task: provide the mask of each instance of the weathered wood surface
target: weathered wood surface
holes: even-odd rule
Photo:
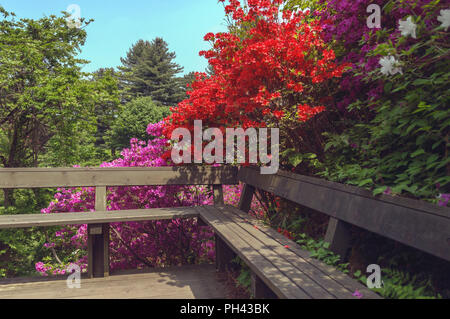
[[[226,209],[221,209],[220,212],[231,220],[229,227],[235,231],[236,235],[253,247],[264,257],[272,263],[274,268],[279,270],[297,286],[306,293],[309,297],[317,299],[327,299],[334,298],[334,296],[312,279],[303,273],[301,269],[297,267],[297,263],[298,259],[294,255],[287,251],[283,247],[266,236],[258,230],[242,221],[235,218],[231,218]],[[266,285],[270,287],[279,284],[276,282],[271,282]],[[292,254],[293,260],[285,259]]]
[[[254,298],[257,299],[276,299],[277,297],[269,287],[253,272],[251,272],[251,290]]]
[[[364,298],[373,299],[377,299],[381,297],[345,274],[335,268],[324,263],[316,259],[311,257],[309,252],[300,248],[298,245],[282,235],[269,226],[265,225],[259,220],[231,206],[227,206],[224,208],[218,208],[222,212],[226,211],[226,215],[234,214],[234,221],[237,217],[241,220],[240,225],[245,225],[246,230],[252,233],[256,237],[268,243],[273,247],[277,247],[276,250],[282,257],[289,261],[305,274],[316,281],[317,285],[325,288],[333,295],[341,299],[353,298],[352,294],[357,290],[363,294]]]
[[[339,255],[341,261],[346,261],[347,259],[348,252],[351,247],[351,233],[350,231],[351,225],[345,222],[339,220],[335,218],[331,217],[329,221],[327,231],[325,237],[325,241],[329,243],[329,249]]]
[[[108,186],[132,186],[155,185],[204,185],[237,184],[237,167],[185,166],[187,167],[134,167],[120,168],[116,167],[112,168],[48,168],[0,168],[0,188],[36,188],[69,187]]]
[[[260,189],[270,192],[304,206],[326,214],[338,220],[343,221],[405,244],[450,261],[450,208],[435,205],[416,200],[385,195],[374,197],[371,192],[357,187],[331,182],[316,178],[299,175],[281,171],[274,175],[260,175],[258,169],[245,167],[240,169],[238,176],[239,180]]]
[[[244,185],[239,201],[238,206],[241,211],[246,212],[246,213],[250,211],[251,205],[255,191],[256,191],[255,187],[248,184],[244,184]]]
[[[222,205],[224,204],[223,187],[222,185],[213,185],[213,191],[214,205]]]
[[[315,298],[319,299],[332,298],[356,298],[351,295],[356,290],[350,290],[321,269],[310,263],[310,260],[300,256],[272,237],[250,224],[241,216],[242,212],[233,207],[227,206],[225,207],[199,207],[201,217],[215,229],[217,235],[235,251],[264,283],[268,287],[280,298]],[[377,299],[377,295],[354,281],[353,285],[362,291],[367,292],[366,297]],[[295,243],[289,240],[289,246],[296,247]],[[255,289],[262,286],[256,281]]]
[[[65,275],[57,280],[50,278],[27,278],[0,280],[0,299],[63,299],[68,298],[75,299],[79,298],[88,299],[135,299],[139,298],[150,299],[217,299],[226,297],[225,287],[217,279],[214,265],[195,265],[179,267],[138,271],[124,271],[105,278],[89,279],[82,275],[80,289],[75,288],[71,289],[67,287]]]
[[[109,270],[110,262],[109,254],[110,232],[109,223],[104,223],[100,224],[88,224],[88,273],[89,277],[104,277],[109,276]],[[95,190],[95,211],[107,211],[107,196],[106,187],[102,186],[98,186]]]
[[[0,215],[0,229],[36,227],[42,227],[64,225],[99,224],[106,223],[155,220],[162,220],[182,218],[198,217],[198,211],[191,207],[179,207],[177,208],[166,208],[144,209],[132,210],[110,211],[88,212],[62,213],[18,215]]]
[[[300,298],[308,298],[309,296],[301,290],[288,278],[268,260],[262,256],[259,252],[246,241],[241,239],[239,235],[229,228],[229,227],[232,222],[224,220],[220,215],[212,206],[210,207],[201,206],[197,208],[201,212],[201,216],[209,225],[213,227],[216,233],[242,260],[254,270],[259,277],[264,280],[267,285],[281,298],[297,299]],[[277,282],[277,286],[273,284]]]

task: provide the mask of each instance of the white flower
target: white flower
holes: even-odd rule
[[[399,20],[399,30],[401,31],[401,35],[406,37],[410,35],[415,39],[416,39],[416,30],[417,26],[412,20],[412,16],[408,17],[406,21]]]
[[[393,56],[389,56],[387,57],[382,57],[379,62],[382,67],[380,71],[381,71],[382,74],[386,75],[391,74],[389,75],[394,75],[397,73],[403,74],[401,68],[399,67],[395,67],[398,63],[394,57]]]
[[[440,23],[441,21],[441,27],[445,28],[445,31],[447,31],[450,26],[450,9],[445,9],[447,10],[441,10],[440,12],[440,16],[437,18]]]

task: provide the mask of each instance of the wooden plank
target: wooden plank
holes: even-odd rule
[[[97,224],[91,224],[93,225],[88,225],[88,227],[87,232],[88,230],[87,246],[88,270],[88,277],[90,278],[94,278],[94,255],[95,239],[94,234],[98,232],[96,230],[94,231],[92,226],[94,226],[94,229],[96,228],[95,225]]]
[[[239,211],[237,208],[231,206],[219,207],[218,208],[223,215],[228,217],[245,231],[255,238],[263,245],[270,248],[280,258],[285,260],[293,267],[302,273],[302,277],[306,286],[301,286],[309,294],[318,298],[324,298],[324,290],[328,292],[325,295],[326,298],[330,294],[336,298],[345,299],[354,299],[350,292],[333,280],[325,273],[317,269],[302,258],[279,243],[255,226],[247,222],[235,213],[235,211]],[[295,242],[290,241],[288,245],[289,247],[297,245]]]
[[[260,175],[258,169],[246,167],[240,170],[238,176],[239,180],[282,197],[309,208],[328,215],[337,219],[381,235],[450,261],[450,208],[434,205],[421,201],[384,195],[377,197],[372,196],[370,191],[347,185],[327,181],[320,179],[280,171],[274,175]]]
[[[215,231],[230,248],[234,250],[237,255],[253,270],[278,297],[290,299],[309,299],[312,297],[307,294],[279,269],[248,242],[232,229],[233,222],[222,217],[213,206],[197,206],[198,210],[201,212],[201,216]]]
[[[208,207],[200,206],[198,208],[202,211],[201,216],[213,227],[215,231],[245,262],[265,283],[269,288],[281,298],[298,299],[309,299],[312,297],[296,284],[297,279],[291,268],[284,264],[273,258],[267,257],[270,253],[268,248],[259,246],[250,236],[246,236],[236,228],[233,222],[227,218],[221,215],[219,211],[211,206]]]
[[[245,212],[249,212],[251,207],[251,204],[256,188],[248,184],[244,184],[244,186],[240,197],[238,206],[240,210]]]
[[[325,237],[325,242],[328,242],[330,244],[329,249],[340,256],[340,260],[343,262],[347,260],[348,252],[351,246],[351,234],[350,229],[351,225],[345,222],[339,220],[335,218],[331,217],[328,225]]]
[[[171,185],[207,185],[230,184],[238,184],[237,179],[237,168],[229,166],[218,167],[206,166],[179,166],[175,167],[146,167],[106,168],[13,168],[0,168],[0,188],[39,188],[62,187],[115,186]]]
[[[309,252],[301,249],[297,244],[292,245],[292,241],[282,235],[269,226],[263,224],[257,219],[237,209],[229,210],[243,220],[250,223],[255,226],[257,226],[259,230],[267,235],[283,246],[288,246],[288,249],[304,260],[308,264],[314,267],[319,271],[324,273],[334,281],[349,291],[347,292],[353,293],[357,290],[363,293],[364,298],[373,299],[380,299],[380,296],[363,285],[335,268],[324,263],[316,259],[311,257]],[[302,267],[306,272],[308,268],[302,264]],[[329,282],[330,288],[332,288],[332,283]],[[314,269],[310,270],[314,272]]]
[[[213,191],[214,201],[214,205],[222,205],[224,204],[223,189],[222,185],[213,185]]]
[[[254,298],[257,299],[276,299],[277,297],[269,287],[252,271],[251,274],[251,290]]]
[[[88,273],[91,278],[105,277],[109,276],[109,246],[106,250],[105,243],[108,240],[105,240],[106,235],[109,239],[109,224],[95,224],[93,225],[88,225],[88,231],[89,235],[88,240]],[[98,226],[104,231],[100,234],[91,234],[90,228]],[[107,233],[105,233],[105,228],[107,228]],[[104,259],[108,259],[107,261]]]
[[[45,214],[8,215],[0,215],[0,229],[17,228],[40,227],[67,225],[96,224],[120,222],[155,220],[161,220],[198,217],[198,211],[191,207],[179,207],[177,208],[162,208],[146,209],[128,210],[114,211],[92,212],[59,213]]]
[[[95,188],[95,211],[107,211],[107,190],[105,186],[100,186]]]
[[[272,263],[274,267],[278,268],[288,278],[311,297],[315,299],[332,299],[336,297],[318,284],[313,279],[306,275],[291,263],[284,258],[285,253],[284,251],[280,253],[280,249],[285,248],[272,240],[269,244],[267,238],[263,238],[262,240],[258,240],[253,234],[246,231],[241,227],[234,220],[230,220],[229,226],[235,233],[239,237],[244,240],[259,252],[263,256]],[[271,287],[278,284],[276,280],[267,285]],[[226,216],[224,209],[219,211]],[[256,231],[263,235],[260,238],[265,235],[258,230]],[[295,261],[299,261],[297,257]]]
[[[81,289],[69,289],[66,284],[66,275],[57,279],[51,278],[23,278],[5,281],[0,279],[0,299],[31,299],[94,298],[129,299],[127,298],[188,299],[199,298],[203,299],[216,298],[225,299],[226,293],[224,285],[217,280],[214,265],[191,265],[178,267],[170,267],[162,269],[147,269],[139,271],[123,271],[106,278],[100,278],[88,279],[83,275],[81,279]]]
[[[91,277],[105,277],[109,276],[109,250],[110,234],[109,223],[104,223],[100,224],[92,224],[88,225],[88,236],[93,238],[87,242],[92,244],[87,248],[93,252],[88,254],[88,271]],[[95,190],[95,211],[107,211],[107,188],[104,186],[98,186]],[[91,230],[95,228],[101,230],[94,234]]]

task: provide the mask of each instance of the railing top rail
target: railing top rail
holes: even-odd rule
[[[277,193],[283,188],[279,187],[287,182],[311,184],[320,188],[333,190],[378,201],[389,203],[394,205],[421,211],[425,213],[439,215],[450,220],[450,208],[440,206],[427,202],[415,199],[384,194],[374,196],[371,191],[363,188],[346,184],[330,181],[320,178],[302,175],[280,170],[277,174],[271,175],[260,175],[259,168],[251,167],[244,167],[239,171],[238,176],[239,181],[256,187],[262,190],[275,193],[283,198],[283,196]],[[300,204],[304,201],[303,197],[299,197],[291,200]]]
[[[0,188],[41,188],[64,187],[85,187],[108,186],[139,186],[162,185],[203,185],[238,184],[237,175],[238,170],[237,167],[224,166],[220,167],[202,166],[177,166],[175,167],[121,167],[91,168],[0,168]]]

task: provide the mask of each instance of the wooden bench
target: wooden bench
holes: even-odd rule
[[[378,295],[356,281],[332,267],[310,257],[308,252],[303,250],[295,243],[281,235],[271,228],[262,225],[258,226],[258,221],[249,216],[238,209],[230,206],[219,207],[215,206],[196,207],[201,211],[200,216],[205,222],[213,228],[216,234],[216,262],[218,270],[223,271],[236,254],[251,268],[252,293],[255,298],[324,299],[346,299],[357,298],[353,295],[357,290],[366,298],[379,298]]]
[[[327,231],[326,238],[334,252],[341,254],[343,260],[351,244],[349,226],[354,225],[450,261],[450,209],[414,200],[383,195],[379,197],[372,196],[370,192],[359,188],[281,171],[273,175],[261,175],[258,168],[240,168],[238,176],[239,181],[245,184],[240,198],[239,209],[230,206],[200,207],[202,219],[216,230],[216,239],[217,267],[222,270],[236,254],[243,259],[252,271],[252,290],[256,298],[274,297],[287,298],[351,298],[356,289],[366,298],[380,298],[376,294],[349,277],[317,260],[310,257],[308,252],[301,250],[297,245],[274,230],[260,225],[247,214],[254,194],[257,189],[269,192],[316,211],[331,216]]]
[[[95,212],[55,213],[49,214],[9,215],[0,216],[0,229],[73,225],[88,224],[88,277],[101,277],[109,275],[109,244],[110,234],[109,223],[133,221],[164,220],[179,218],[198,218],[200,213],[193,207],[165,208],[113,211],[107,211],[106,188],[115,186],[183,185],[212,185],[216,201],[223,202],[222,185],[230,185],[237,184],[237,168],[229,167],[168,167],[146,168],[137,167],[117,168],[78,168],[56,169],[23,168],[13,169],[0,169],[0,189],[4,188],[13,189],[19,188],[88,187],[95,187]]]
[[[450,256],[450,215],[448,209],[412,200],[394,198],[390,196],[373,197],[369,192],[353,187],[280,171],[274,175],[260,175],[257,168],[241,168],[238,174],[237,169],[228,167],[194,167],[169,168],[113,168],[91,169],[0,169],[0,188],[69,187],[96,186],[96,212],[7,216],[0,216],[0,228],[88,224],[88,269],[90,276],[104,276],[109,274],[109,223],[113,222],[184,218],[197,218],[213,228],[216,234],[216,265],[219,270],[224,270],[234,256],[238,255],[250,267],[252,274],[252,290],[255,298],[357,298],[352,294],[357,290],[366,298],[380,298],[375,293],[343,273],[311,257],[295,243],[270,228],[266,227],[247,214],[254,194],[257,189],[270,192],[304,206],[332,216],[326,236],[334,251],[343,253],[350,246],[348,225],[352,224],[393,239],[448,260]],[[141,185],[212,185],[214,190],[214,206],[208,206],[120,211],[106,211],[106,186],[137,186]],[[237,184],[240,180],[244,185],[238,208],[223,205],[222,184]]]
[[[326,241],[330,242],[331,249],[345,258],[351,245],[349,227],[353,225],[377,234],[394,240],[445,260],[450,261],[450,208],[436,205],[417,200],[387,195],[373,196],[370,191],[349,185],[331,182],[322,179],[294,174],[289,172],[281,171],[273,175],[260,175],[258,169],[252,168],[244,168],[239,171],[238,180],[246,184],[242,206],[244,211],[248,210],[249,204],[248,200],[256,189],[264,190],[313,210],[330,216],[326,237]]]

